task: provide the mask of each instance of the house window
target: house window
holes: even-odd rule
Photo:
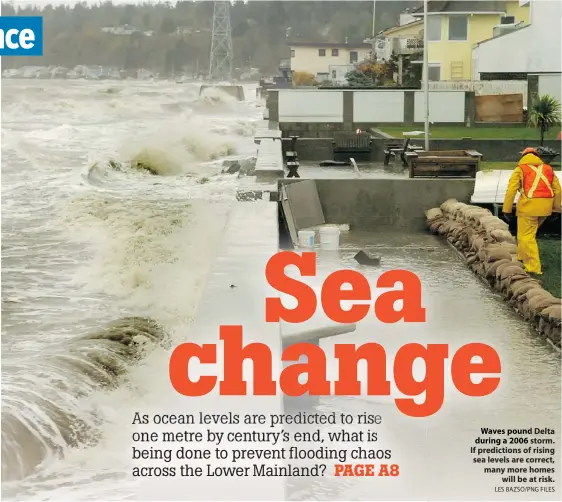
[[[324,57],[326,54],[326,50],[324,49],[319,49],[318,53],[320,57]]]
[[[334,57],[338,57],[339,55],[339,49],[335,48],[337,49],[332,49],[332,56]]]
[[[295,57],[295,50],[291,50],[291,57]]]
[[[428,41],[441,41],[441,28],[442,20],[441,16],[435,16],[431,15],[427,17],[428,35]]]
[[[468,33],[468,16],[464,15],[450,15],[449,18],[449,40],[455,41],[466,41]]]
[[[428,66],[428,81],[440,81],[441,79],[441,65],[439,64],[431,64],[431,62]]]
[[[332,70],[332,79],[336,79],[337,77],[336,70]]]
[[[350,54],[350,63],[356,63],[358,60],[358,52],[356,51],[351,51]]]

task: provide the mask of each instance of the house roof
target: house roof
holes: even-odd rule
[[[428,3],[428,13],[441,13],[445,14],[450,13],[506,13],[506,0],[471,0],[454,0],[450,1],[430,0]],[[414,16],[423,16],[424,7],[423,6],[412,9],[411,14]]]
[[[423,24],[423,20],[417,20],[400,26],[396,26],[385,30],[381,33],[387,35],[394,34],[405,29],[409,29],[414,26],[422,26]]]
[[[476,48],[480,46],[480,45],[497,39],[520,31],[531,26],[531,24],[527,24],[515,30],[504,33],[501,34],[478,42],[474,44],[473,48]]]
[[[303,47],[326,48],[372,48],[372,45],[369,43],[355,43],[351,42],[347,43],[337,42],[302,42],[289,42],[287,45],[291,47]]]

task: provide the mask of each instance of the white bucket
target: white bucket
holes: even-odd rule
[[[338,227],[334,226],[327,226],[319,229],[320,243],[321,248],[325,250],[339,250],[339,243],[340,231]]]
[[[300,230],[298,233],[299,242],[300,246],[305,247],[310,247],[310,248],[314,247],[315,241],[315,232],[312,230]]]

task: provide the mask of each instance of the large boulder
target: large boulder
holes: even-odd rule
[[[242,159],[240,162],[240,169],[239,174],[241,175],[250,176],[254,175],[255,171],[255,168],[257,160],[256,157],[248,157],[250,158]]]
[[[224,174],[235,174],[239,172],[241,168],[241,166],[240,161],[236,160],[224,160],[223,163],[223,168],[221,172]]]

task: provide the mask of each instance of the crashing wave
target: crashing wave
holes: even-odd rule
[[[61,457],[65,448],[91,444],[97,440],[99,434],[96,428],[99,419],[94,411],[85,415],[81,400],[96,389],[117,387],[121,377],[132,364],[144,356],[149,348],[164,341],[165,333],[161,326],[152,319],[141,317],[126,317],[111,323],[99,330],[74,339],[67,344],[56,346],[41,354],[42,358],[5,363],[4,370],[17,375],[17,379],[5,383],[2,406],[2,482],[21,479],[28,475],[48,457]]]

